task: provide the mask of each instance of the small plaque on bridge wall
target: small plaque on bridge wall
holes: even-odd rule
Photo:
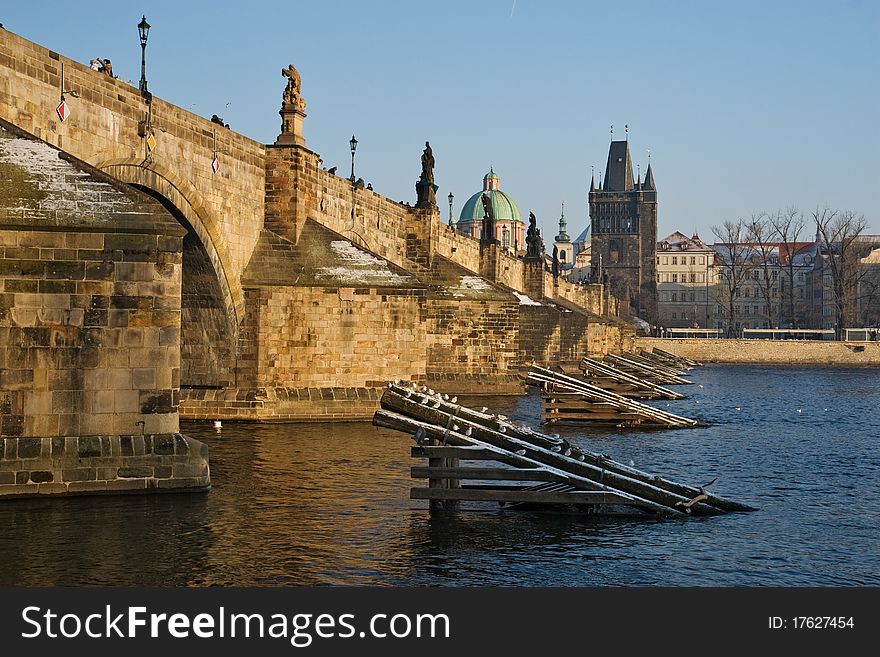
[[[157,140],[154,134],[151,132],[146,141],[149,152],[152,153],[155,148],[157,144]]]
[[[61,121],[64,122],[69,115],[69,110],[64,100],[62,100],[57,107],[56,111]]]

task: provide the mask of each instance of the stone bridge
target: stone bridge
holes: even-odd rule
[[[397,378],[425,382],[437,389],[461,392],[515,392],[521,390],[516,374],[522,365],[535,361],[551,365],[618,348],[632,335],[627,324],[615,318],[615,302],[598,286],[573,285],[548,273],[543,262],[531,263],[448,228],[435,208],[419,208],[396,202],[326,170],[303,136],[304,101],[297,95],[298,112],[287,112],[279,142],[267,146],[155,97],[147,103],[138,90],[9,32],[0,30],[0,119],[152,197],[187,231],[182,241],[179,371],[170,386],[184,418],[293,419],[368,418],[386,381]],[[69,115],[63,122],[56,111],[63,88]],[[13,306],[21,301],[13,294],[6,303]],[[30,230],[52,230],[36,222]]]

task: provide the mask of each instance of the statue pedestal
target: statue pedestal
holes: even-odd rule
[[[434,209],[437,207],[436,202],[436,191],[440,188],[437,185],[425,180],[419,180],[416,184],[417,200],[416,207],[421,208],[429,208]]]
[[[275,145],[287,145],[306,146],[306,142],[303,136],[303,122],[306,115],[302,108],[295,106],[289,106],[285,105],[279,112],[282,119],[282,127],[281,132],[276,139]]]

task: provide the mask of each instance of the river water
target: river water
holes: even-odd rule
[[[712,491],[760,507],[755,513],[660,521],[536,514],[490,508],[431,517],[424,502],[408,500],[411,437],[362,424],[224,424],[220,432],[205,424],[184,424],[183,432],[210,444],[213,490],[200,494],[25,500],[0,502],[0,585],[416,585],[612,585],[725,586],[880,585],[880,373],[873,369],[708,365],[693,371],[694,385],[680,387],[690,398],[671,402],[668,410],[708,421],[706,428],[644,433],[561,428],[554,430],[584,447],[665,476],[698,486],[718,477]],[[517,398],[463,400],[536,425],[540,399],[532,394]]]

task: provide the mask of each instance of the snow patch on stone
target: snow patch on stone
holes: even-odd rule
[[[520,305],[539,306],[544,305],[535,301],[526,295],[515,291],[512,293],[519,299]]]
[[[349,242],[339,240],[330,242],[330,247],[341,264],[337,266],[319,268],[316,273],[316,278],[330,280],[339,283],[343,283],[363,285],[394,285],[409,282],[409,278],[389,270],[388,263],[358,248]]]

